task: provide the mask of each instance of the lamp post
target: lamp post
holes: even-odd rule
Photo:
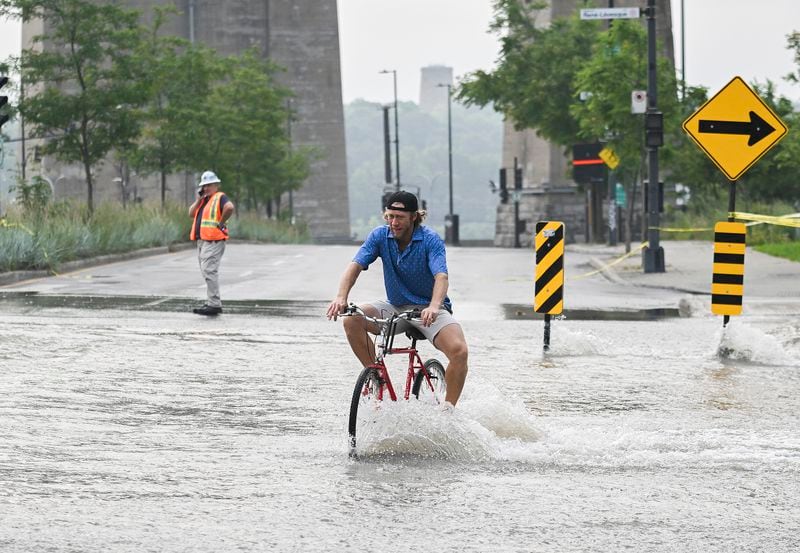
[[[453,167],[452,144],[452,116],[451,112],[452,96],[452,84],[438,84],[437,87],[447,88],[447,100],[448,148],[448,168],[449,190],[449,207],[448,214],[445,218],[445,242],[452,245],[458,245],[459,241],[459,222],[458,215],[454,215],[453,202]]]
[[[384,74],[393,73],[394,95],[394,111],[395,133],[395,155],[396,185],[396,191],[401,190],[401,187],[399,153],[399,134],[398,111],[397,88],[397,70],[383,70],[378,73]]]
[[[647,109],[645,113],[645,140],[648,151],[648,175],[649,181],[647,189],[647,240],[648,244],[642,251],[644,273],[665,273],[664,249],[660,246],[659,177],[659,156],[658,149],[663,143],[663,115],[657,108],[656,35],[656,0],[648,0],[645,12],[647,17],[648,57],[648,72]]]

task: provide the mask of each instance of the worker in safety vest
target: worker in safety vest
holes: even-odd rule
[[[189,207],[189,214],[194,220],[190,234],[190,240],[196,240],[200,269],[207,286],[207,303],[192,311],[197,314],[211,316],[222,313],[222,305],[219,290],[218,272],[228,235],[226,223],[233,214],[235,207],[225,194],[219,191],[221,181],[213,171],[207,171],[202,174],[198,187],[198,199]]]

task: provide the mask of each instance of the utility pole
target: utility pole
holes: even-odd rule
[[[648,50],[648,75],[647,108],[645,115],[645,142],[648,149],[648,169],[647,235],[648,245],[643,251],[643,268],[645,273],[661,273],[665,272],[664,250],[660,245],[660,233],[658,229],[660,222],[659,212],[660,204],[658,148],[663,145],[663,115],[657,108],[656,36],[656,0],[648,0],[648,5],[645,11],[647,18]]]
[[[293,149],[292,126],[292,119],[293,115],[292,108],[292,99],[288,97],[287,102],[287,152],[290,157]],[[295,222],[293,206],[293,188],[290,188],[288,192],[289,214],[289,221],[292,226]]]
[[[615,185],[613,177],[613,170],[608,169],[605,176],[606,180],[607,198],[606,202],[608,207],[608,244],[616,247],[618,239],[617,218],[617,209],[615,197]],[[614,0],[608,0],[608,8],[614,8]],[[608,29],[610,30],[612,26],[613,20],[608,19]]]
[[[459,216],[454,214],[453,199],[453,163],[452,140],[452,116],[451,112],[452,96],[452,84],[438,84],[437,87],[446,87],[448,96],[447,111],[448,141],[448,166],[449,188],[449,209],[448,214],[445,219],[445,237],[448,244],[455,245],[459,245]]]
[[[519,203],[521,199],[522,187],[522,169],[519,165],[517,156],[514,159],[514,191],[512,195],[514,203],[514,248],[521,248],[520,235]]]
[[[382,106],[383,114],[384,149],[385,184],[390,185],[393,179],[392,175],[391,156],[391,142],[390,131],[389,114],[390,106]]]
[[[401,187],[399,154],[399,122],[398,109],[397,86],[397,70],[383,70],[379,72],[382,74],[393,73],[394,95],[394,112],[395,134],[395,158],[396,186],[396,191],[400,191]]]

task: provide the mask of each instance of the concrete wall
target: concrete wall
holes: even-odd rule
[[[285,82],[296,94],[295,108],[300,119],[292,124],[293,143],[300,145],[309,145],[318,148],[321,155],[313,168],[313,175],[294,198],[295,212],[307,222],[316,241],[337,241],[350,237],[346,157],[339,46],[337,7],[336,0],[269,0],[269,54],[272,59],[288,69]]]

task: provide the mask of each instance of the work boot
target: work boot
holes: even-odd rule
[[[222,313],[222,308],[220,307],[205,305],[201,306],[203,307],[198,308],[194,308],[193,311],[196,314],[204,315],[209,316],[214,316]]]

